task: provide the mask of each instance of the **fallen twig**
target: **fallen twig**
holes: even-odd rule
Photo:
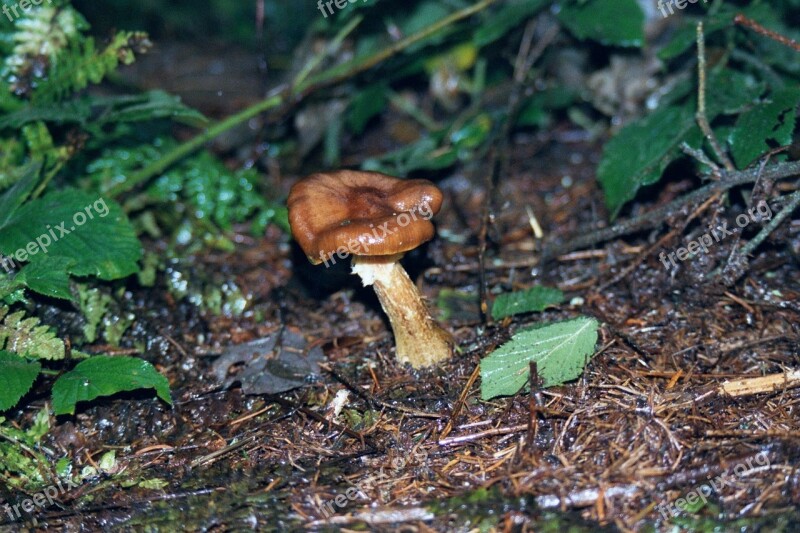
[[[712,148],[718,160],[722,162],[726,170],[733,171],[735,167],[719,143],[710,125],[706,112],[706,72],[705,43],[703,29],[703,22],[697,24],[697,48],[698,70],[698,107],[695,117],[699,126],[703,133],[705,138]]]
[[[541,509],[568,508],[575,508],[588,507],[595,504],[597,500],[604,497],[608,498],[623,497],[629,500],[633,500],[641,491],[639,487],[633,484],[629,484],[600,488],[601,487],[578,490],[569,494],[563,495],[547,495],[537,496],[535,500],[537,504]]]
[[[463,436],[446,438],[438,441],[438,445],[442,446],[456,444],[460,444],[480,439],[485,437],[492,436],[502,435],[520,432],[528,429],[528,424],[526,424],[490,429],[477,433]]]
[[[727,381],[723,383],[719,386],[718,393],[734,397],[747,396],[762,393],[767,393],[794,388],[800,386],[800,370],[792,370],[783,373],[764,376]]]
[[[413,521],[423,521],[432,520],[435,516],[432,512],[423,507],[411,507],[409,508],[377,509],[371,509],[344,516],[336,516],[326,519],[316,520],[307,524],[308,528],[329,524],[349,524],[359,522],[363,522],[374,525],[378,524],[395,523],[399,523]]]
[[[703,201],[715,193],[728,190],[738,186],[757,181],[760,177],[766,180],[778,180],[800,175],[800,162],[795,161],[786,163],[780,163],[763,169],[763,174],[759,174],[760,168],[753,168],[734,172],[722,171],[722,180],[713,182],[648,212],[621,222],[610,227],[586,233],[565,243],[545,245],[541,255],[543,259],[549,258],[636,232],[654,228],[665,221],[674,212],[686,205]]]
[[[480,365],[476,365],[475,368],[464,387],[451,413],[447,424],[440,436],[440,441],[446,438],[452,430],[454,421],[459,414],[465,402],[470,389],[480,374]]]
[[[747,27],[759,34],[766,36],[780,43],[797,51],[800,51],[800,43],[768,29],[741,13],[738,13],[734,19],[734,23]]]

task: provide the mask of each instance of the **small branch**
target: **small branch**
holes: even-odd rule
[[[712,169],[712,173],[719,179],[719,175],[720,170],[719,166],[708,157],[702,149],[697,149],[693,148],[685,142],[682,142],[680,146],[681,151],[686,154]]]
[[[748,255],[754,251],[766,238],[771,233],[800,205],[800,189],[787,197],[787,202],[778,214],[771,219],[768,224],[763,227],[756,236],[747,243],[741,250],[741,255]]]
[[[639,231],[650,229],[659,225],[676,211],[686,205],[702,201],[718,192],[728,190],[737,186],[757,181],[760,175],[764,180],[778,180],[788,178],[800,174],[800,162],[795,161],[773,165],[764,169],[762,174],[760,167],[731,172],[723,172],[721,181],[711,183],[644,214],[621,222],[610,227],[587,233],[561,244],[550,244],[545,246],[542,253],[543,260],[578,249],[583,248]]]
[[[709,143],[718,159],[728,171],[734,171],[735,167],[721,147],[712,130],[706,114],[706,74],[705,43],[703,29],[703,22],[697,24],[697,37],[698,81],[698,109],[696,113],[696,120],[706,139]]]
[[[783,45],[793,49],[796,51],[800,51],[800,43],[768,29],[741,13],[738,13],[734,19],[734,23],[744,26]]]
[[[451,437],[439,440],[438,443],[441,446],[456,444],[461,444],[481,439],[485,437],[509,434],[521,432],[528,429],[528,423],[524,424],[507,427],[495,428],[473,434],[455,437]]]
[[[718,389],[719,394],[735,397],[748,396],[763,393],[770,393],[797,387],[800,387],[800,370],[793,370],[782,373],[765,376],[728,381],[721,384]]]
[[[408,508],[394,508],[372,509],[368,508],[350,515],[338,516],[313,521],[307,524],[308,527],[315,527],[330,524],[343,525],[364,522],[371,525],[375,525],[416,521],[428,521],[433,519],[435,515],[427,509],[423,507],[410,507]]]
[[[468,395],[470,389],[477,379],[480,374],[480,365],[476,365],[476,367],[471,375],[468,379],[454,407],[447,423],[439,438],[440,441],[446,438],[452,430],[455,419],[458,417]]]
[[[800,191],[796,191],[788,196],[788,201],[777,215],[772,218],[767,225],[762,228],[755,237],[748,242],[738,252],[734,247],[731,252],[726,264],[730,264],[734,257],[741,258],[745,258],[755,250],[800,204]],[[724,270],[725,264],[718,266],[709,276],[711,279],[719,277]]]

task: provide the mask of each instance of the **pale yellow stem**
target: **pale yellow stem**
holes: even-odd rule
[[[395,337],[397,360],[401,363],[409,362],[414,369],[432,366],[451,357],[453,348],[453,340],[451,335],[440,327],[438,323],[432,318],[417,288],[399,263],[400,255],[394,256],[353,256],[353,273],[360,276],[364,285],[372,285],[384,310],[389,318]]]

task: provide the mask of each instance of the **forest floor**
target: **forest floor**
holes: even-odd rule
[[[447,200],[435,221],[439,236],[403,261],[433,310],[457,340],[458,354],[437,369],[415,372],[394,362],[392,333],[372,291],[361,288],[347,268],[312,267],[288,235],[273,227],[258,240],[239,227],[233,253],[212,252],[172,261],[165,275],[221,286],[233,282],[250,301],[242,316],[215,315],[157,288],[130,289],[123,311],[137,317],[122,343],[125,349],[144,341],[144,357],[169,378],[175,406],[169,406],[142,391],[82,405],[74,419],[60,419],[43,444],[90,464],[106,451],[116,450],[116,472],[74,489],[57,506],[15,523],[0,514],[0,531],[51,529],[85,531],[102,529],[235,531],[258,530],[485,531],[720,531],[796,531],[795,507],[800,503],[799,389],[779,387],[775,392],[729,398],[717,390],[723,381],[778,373],[797,366],[800,332],[800,278],[790,246],[762,245],[743,276],[729,286],[708,278],[713,267],[725,262],[736,237],[710,248],[708,253],[668,269],[650,249],[654,234],[643,232],[541,262],[529,218],[534,212],[549,242],[564,241],[602,226],[608,218],[594,174],[603,144],[562,123],[544,133],[517,134],[510,145],[508,171],[489,192],[480,163],[464,167],[438,183]],[[596,351],[580,379],[567,385],[481,402],[476,370],[481,359],[523,327],[578,316],[594,316],[601,325]],[[238,384],[223,388],[212,364],[232,346],[261,339],[281,343],[297,334],[300,349],[322,351],[322,363],[304,385],[284,393],[246,395]],[[566,304],[490,324],[480,317],[478,242],[487,193],[494,197],[485,274],[490,295],[540,284],[563,290]],[[698,185],[694,179],[674,179],[640,197],[630,213],[663,204]],[[356,167],[371,146],[354,144],[345,154],[343,165]],[[375,139],[403,127],[390,112],[382,118]],[[54,306],[49,321],[66,330],[75,316]],[[661,237],[691,213],[676,213],[656,233]],[[276,185],[284,195],[300,175],[282,175]],[[667,253],[685,245],[679,233],[662,244]],[[340,413],[333,412],[332,400],[348,391]],[[782,234],[785,241],[800,239],[795,228]],[[165,243],[150,241],[147,248],[158,253]],[[115,353],[102,345],[85,351]]]

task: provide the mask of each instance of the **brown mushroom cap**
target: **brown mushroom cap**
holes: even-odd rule
[[[292,234],[312,263],[316,264],[343,249],[353,255],[376,256],[397,254],[413,249],[434,237],[434,228],[429,219],[441,209],[442,193],[434,184],[426,180],[404,180],[373,172],[342,170],[328,173],[314,173],[292,186],[287,202]]]

